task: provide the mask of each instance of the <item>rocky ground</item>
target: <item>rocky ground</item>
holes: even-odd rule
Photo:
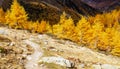
[[[76,44],[68,40],[59,39],[52,35],[48,34],[43,34],[31,33],[25,30],[20,30],[10,29],[6,27],[0,27],[0,69],[120,69],[120,58],[110,55],[106,55],[92,50],[82,46]]]

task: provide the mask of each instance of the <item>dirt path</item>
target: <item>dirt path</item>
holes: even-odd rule
[[[43,54],[40,49],[40,45],[38,44],[36,44],[28,40],[27,40],[24,42],[31,46],[34,50],[34,53],[31,55],[27,56],[28,60],[26,64],[25,63],[25,68],[28,69],[39,69],[40,68],[38,64],[39,59],[42,55]]]

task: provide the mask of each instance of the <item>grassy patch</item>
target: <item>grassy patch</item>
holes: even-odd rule
[[[66,69],[66,67],[58,65],[59,64],[51,63],[42,63],[44,64],[48,67],[46,68],[53,69]]]

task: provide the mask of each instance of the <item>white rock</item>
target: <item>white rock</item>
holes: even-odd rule
[[[53,63],[57,64],[68,67],[73,67],[74,65],[74,63],[68,60],[61,57],[44,57],[40,60],[38,61],[41,62]]]
[[[38,38],[41,39],[43,38],[43,35],[38,35]]]
[[[99,65],[93,65],[93,68],[96,69],[101,69],[101,66]]]
[[[0,34],[4,34],[5,32],[5,30],[4,29],[0,29]]]
[[[24,57],[27,57],[27,55],[25,54],[21,55]]]
[[[81,64],[80,63],[79,68],[84,68],[85,66],[85,64]]]
[[[106,64],[101,65],[101,68],[104,69],[120,69],[120,67],[112,65]]]
[[[11,42],[9,46],[11,46],[15,45],[15,42]]]
[[[25,57],[28,59],[26,60],[30,60],[33,59],[29,56]]]

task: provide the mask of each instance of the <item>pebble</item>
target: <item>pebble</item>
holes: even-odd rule
[[[84,68],[85,66],[85,64],[80,64],[79,66],[80,68]]]
[[[25,57],[28,59],[26,60],[30,60],[33,59],[29,56]]]
[[[10,46],[14,46],[15,44],[15,42],[12,42],[8,45]]]
[[[4,34],[5,32],[5,30],[4,29],[0,29],[0,34]]]
[[[99,65],[93,65],[93,68],[96,69],[101,69],[101,66]]]
[[[25,54],[21,55],[24,57],[27,57],[27,55]]]

